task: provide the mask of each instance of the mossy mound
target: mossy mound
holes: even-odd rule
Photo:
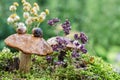
[[[113,71],[113,69],[111,65],[105,62],[100,58],[88,55],[89,54],[82,54],[79,58],[75,59],[71,58],[68,56],[66,56],[65,61],[67,62],[67,66],[60,65],[54,66],[52,64],[48,64],[45,57],[41,57],[33,55],[32,58],[32,62],[30,73],[24,74],[20,72],[19,73],[18,67],[19,61],[18,56],[19,52],[15,53],[9,52],[11,51],[7,48],[0,52],[0,80],[119,80],[120,78],[120,74],[117,73]],[[57,53],[55,53],[51,56],[57,55]],[[78,66],[79,64],[79,67],[75,67]],[[70,52],[67,53],[70,54]]]

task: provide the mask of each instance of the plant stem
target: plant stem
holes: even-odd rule
[[[37,25],[38,28],[40,24],[40,21]]]

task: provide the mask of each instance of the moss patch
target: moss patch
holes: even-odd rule
[[[87,54],[83,54],[78,58],[76,59],[70,58],[69,54],[71,54],[69,51],[68,54],[65,58],[65,62],[67,63],[67,66],[61,65],[53,66],[53,64],[49,64],[46,59],[45,57],[41,57],[33,55],[32,58],[32,62],[33,62],[31,66],[32,66],[30,72],[26,74],[24,74],[20,73],[18,69],[15,65],[19,63],[17,57],[18,59],[18,56],[19,52],[15,53],[10,52],[10,50],[6,48],[0,52],[0,79],[3,80],[11,80],[15,79],[30,80],[67,80],[65,79],[70,80],[119,80],[120,78],[120,74],[117,73],[113,71],[113,69],[111,65],[105,62],[100,58],[93,56],[91,56]],[[59,53],[54,53],[54,54],[50,56],[52,56],[57,57],[55,56]],[[79,66],[79,67],[76,66],[80,65]],[[9,68],[13,67],[12,68],[12,69]],[[56,60],[55,58],[54,61]]]

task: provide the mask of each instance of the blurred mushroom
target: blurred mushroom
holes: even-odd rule
[[[29,34],[14,34],[10,36],[6,39],[5,38],[5,43],[6,45],[11,47],[14,48],[15,48],[21,51],[19,59],[20,59],[19,70],[26,73],[27,72],[29,72],[31,63],[31,54],[35,54],[40,56],[44,56],[49,54],[53,52],[52,48],[51,47],[44,39],[39,37],[35,37]]]
[[[63,37],[58,36],[50,38],[46,41],[52,46],[53,46],[59,43],[57,43],[57,38],[60,38],[67,41],[68,44],[66,45],[67,49],[70,49],[68,50],[75,48],[75,46],[72,42],[72,40],[66,37]]]

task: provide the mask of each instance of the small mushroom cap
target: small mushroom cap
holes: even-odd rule
[[[14,34],[10,36],[6,39],[5,38],[5,43],[6,45],[11,47],[14,48],[15,48],[23,52],[23,53],[30,54],[45,55],[47,55],[53,52],[53,51],[50,45],[42,38],[35,37],[29,34]]]
[[[76,45],[72,44],[71,39],[64,37],[62,37],[58,36],[56,37],[49,38],[47,41],[51,46],[54,45],[59,44],[57,42],[57,37],[58,37],[59,37],[68,41],[68,45],[67,43],[66,47],[71,49],[76,47],[74,46]]]

